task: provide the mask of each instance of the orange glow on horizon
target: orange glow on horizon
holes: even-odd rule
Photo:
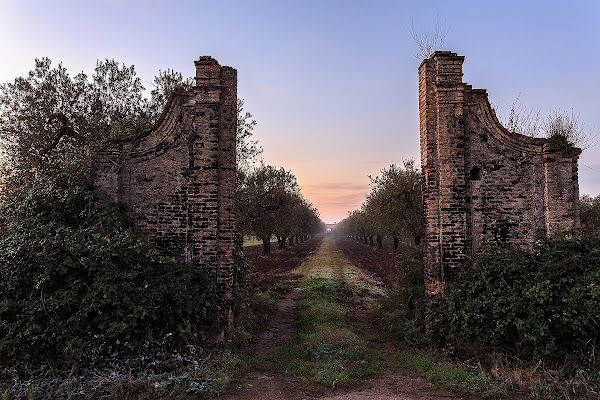
[[[364,201],[366,193],[369,191],[369,185],[365,185],[346,183],[319,183],[315,184],[310,184],[303,187],[302,191],[304,195],[319,211],[323,222],[328,223],[339,222],[345,218],[348,212],[359,208]]]

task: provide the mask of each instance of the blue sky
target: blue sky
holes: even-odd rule
[[[419,159],[417,84],[417,48],[409,33],[411,18],[418,29],[431,30],[437,17],[451,27],[442,48],[465,55],[464,80],[476,88],[487,88],[491,102],[506,114],[519,93],[522,104],[545,113],[557,109],[573,111],[588,130],[600,131],[600,115],[597,97],[600,92],[600,1],[429,1],[425,2],[401,1],[130,1],[124,0],[54,1],[0,0],[0,82],[11,81],[33,69],[35,57],[50,57],[55,63],[62,61],[72,74],[83,70],[91,73],[97,59],[112,58],[134,66],[148,88],[159,69],[172,68],[190,76],[194,74],[193,61],[206,54],[238,70],[238,96],[245,99],[245,108],[259,121],[254,134],[263,147],[266,162],[293,170],[307,198],[317,206],[326,222],[340,221],[348,211],[359,207],[368,191],[369,175],[377,175],[382,168],[409,158]],[[600,193],[600,144],[584,152],[580,160],[580,192],[596,196]]]

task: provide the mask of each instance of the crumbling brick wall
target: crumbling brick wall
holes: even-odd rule
[[[458,268],[471,255],[490,245],[514,244],[527,249],[531,247],[539,234],[547,234],[556,229],[576,228],[579,224],[579,201],[577,160],[581,151],[577,149],[564,150],[556,149],[548,139],[530,137],[509,132],[499,122],[490,104],[485,89],[475,89],[462,82],[462,65],[465,58],[454,53],[438,51],[419,66],[419,95],[421,162],[424,178],[423,190],[426,222],[425,232],[426,282],[428,295],[439,294]]]
[[[136,226],[148,233],[150,243],[163,253],[170,255],[182,262],[197,261],[213,271],[221,293],[230,298],[233,281],[234,201],[236,156],[237,92],[237,70],[221,65],[210,57],[201,57],[196,63],[195,87],[170,99],[154,129],[143,137],[111,143],[96,155],[93,170],[93,178],[96,191],[126,205],[129,218]]]

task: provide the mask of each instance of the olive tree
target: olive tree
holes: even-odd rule
[[[14,82],[0,85],[0,139],[8,172],[32,171],[48,169],[65,157],[83,158],[90,146],[110,134],[112,127],[117,123],[127,119],[137,121],[137,125],[147,127],[149,123],[142,94],[144,89],[132,66],[128,67],[113,60],[98,61],[94,73],[89,77],[83,72],[71,77],[61,62],[54,68],[49,58],[35,59],[35,68],[25,77],[16,78]]]
[[[394,243],[394,251],[397,250],[400,238],[410,238],[415,244],[419,244],[424,234],[423,225],[424,221],[421,186],[422,176],[420,171],[416,168],[413,160],[408,160],[401,166],[392,165],[381,171],[381,176],[371,177],[371,190],[361,208],[349,214],[347,218],[341,222],[341,229],[348,235],[356,237],[362,241],[374,245],[373,236],[377,236],[377,245],[381,249],[383,236],[393,237]]]
[[[580,212],[581,222],[582,226],[595,229],[600,229],[600,195],[593,197],[587,195],[583,195],[580,199]]]
[[[270,254],[270,242],[273,235],[277,236],[279,247],[284,248],[287,239],[291,239],[290,244],[297,235],[305,236],[317,233],[321,228],[321,222],[317,210],[302,196],[300,187],[297,182],[296,178],[291,171],[263,164],[238,175],[238,183],[236,193],[236,228],[238,232],[238,241],[242,241],[245,235],[255,235],[263,241],[263,254]]]

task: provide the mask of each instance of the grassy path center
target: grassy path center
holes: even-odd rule
[[[296,272],[304,275],[297,310],[297,330],[293,340],[282,347],[275,359],[278,367],[296,376],[307,387],[317,382],[330,387],[354,385],[381,372],[385,366],[384,357],[373,349],[369,341],[348,322],[350,310],[348,299],[358,297],[366,299],[380,292],[376,285],[359,269],[351,264],[340,252],[335,249],[331,238],[326,238],[316,252],[301,265]]]

